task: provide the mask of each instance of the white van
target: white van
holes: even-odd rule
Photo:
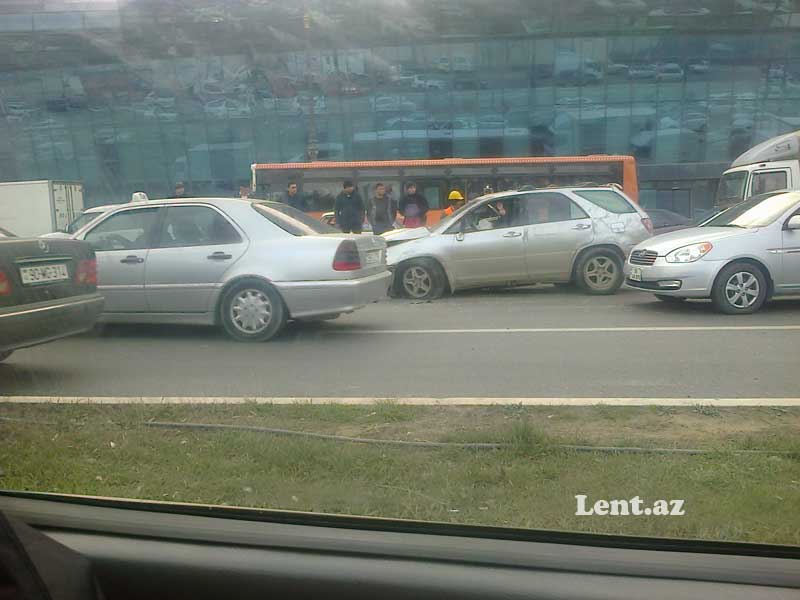
[[[738,157],[723,174],[717,190],[716,205],[720,207],[726,207],[739,202],[751,196],[776,190],[789,189],[800,189],[800,130],[775,137],[755,146]]]

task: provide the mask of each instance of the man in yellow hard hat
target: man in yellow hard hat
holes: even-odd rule
[[[448,217],[464,205],[465,201],[463,196],[460,191],[456,190],[452,190],[449,194],[448,199],[448,205],[445,209],[443,213],[443,217]]]

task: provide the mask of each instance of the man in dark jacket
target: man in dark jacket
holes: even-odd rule
[[[352,181],[346,180],[343,184],[343,190],[336,198],[334,207],[336,224],[343,233],[362,233],[365,210],[364,204],[360,195],[356,190]]]
[[[372,227],[373,234],[379,235],[386,231],[393,229],[393,225],[396,217],[397,210],[397,206],[393,199],[387,193],[386,186],[382,183],[375,184],[375,196],[368,201],[367,218]]]
[[[399,204],[399,211],[404,217],[404,227],[409,228],[425,226],[426,223],[427,213],[429,209],[428,203],[424,196],[417,192],[417,188],[415,183],[411,182],[406,185],[406,194],[401,200]]]
[[[298,183],[290,181],[287,186],[287,190],[283,202],[294,208],[301,211],[305,211],[305,202],[303,197],[298,190]]]

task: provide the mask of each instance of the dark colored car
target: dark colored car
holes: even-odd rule
[[[645,209],[647,213],[651,218],[655,235],[686,228],[692,226],[693,222],[689,217],[664,209]]]
[[[6,360],[15,349],[33,346],[89,330],[102,311],[104,299],[97,291],[97,270],[94,252],[86,242],[69,239],[23,239],[11,237],[0,237],[0,361]]]

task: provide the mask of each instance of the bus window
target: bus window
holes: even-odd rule
[[[305,199],[306,209],[312,211],[329,211],[333,210],[336,196],[342,191],[342,181],[335,180],[319,181],[314,181],[302,180],[300,192]]]

